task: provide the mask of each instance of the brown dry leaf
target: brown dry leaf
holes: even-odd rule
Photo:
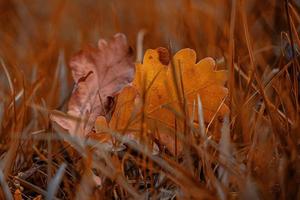
[[[91,130],[97,117],[100,116],[104,116],[109,120],[114,101],[115,95],[125,86],[132,81],[134,74],[134,67],[132,55],[132,51],[127,42],[126,36],[124,34],[118,33],[109,41],[101,39],[98,42],[98,47],[94,48],[90,47],[85,49],[74,55],[70,62],[70,67],[72,71],[72,75],[75,82],[75,86],[70,100],[68,106],[68,114],[79,119],[78,121],[56,115],[52,115],[50,118],[73,135],[86,136]]]
[[[214,115],[219,116],[223,116],[230,111],[227,106],[222,103],[228,92],[224,85],[227,79],[227,72],[223,70],[215,71],[215,61],[211,58],[205,58],[196,63],[196,53],[191,49],[184,49],[176,53],[173,58],[174,68],[170,67],[168,51],[162,47],[155,50],[147,50],[142,64],[136,64],[136,74],[132,86],[124,88],[118,96],[116,107],[108,127],[121,131],[128,133],[133,133],[135,129],[137,134],[140,131],[142,114],[144,109],[145,120],[146,128],[153,134],[159,131],[158,135],[154,136],[173,153],[175,152],[174,146],[175,118],[175,113],[182,114],[176,91],[175,83],[173,75],[173,69],[179,74],[180,71],[183,84],[185,97],[187,101],[189,113],[192,113],[192,104],[199,94],[203,105],[203,113],[205,122],[210,122]],[[183,131],[182,123],[177,123],[177,130]],[[197,114],[194,121],[197,122]],[[182,147],[178,147],[180,152]]]

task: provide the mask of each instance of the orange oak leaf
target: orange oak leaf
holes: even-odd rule
[[[97,48],[90,47],[82,50],[73,56],[70,62],[70,66],[75,85],[72,95],[69,101],[67,114],[74,117],[73,118],[56,115],[51,115],[51,119],[57,123],[71,134],[79,136],[86,136],[92,129],[95,121],[98,116],[104,116],[109,120],[114,103],[114,97],[121,91],[123,87],[129,84],[132,80],[134,76],[135,67],[134,67],[132,50],[129,46],[125,34],[117,33],[113,38],[108,41],[101,39],[98,42]],[[74,120],[75,116],[78,120]]]
[[[175,54],[172,60],[173,66],[171,66],[168,51],[162,47],[155,50],[147,50],[144,56],[143,64],[136,64],[136,71],[135,78],[132,85],[124,88],[117,98],[118,98],[116,105],[109,127],[116,130],[132,134],[141,134],[141,127],[151,133],[157,139],[168,148],[171,153],[175,153],[174,137],[175,129],[183,132],[183,120],[178,116],[183,115],[179,95],[185,100],[188,108],[188,113],[192,114],[193,108],[193,103],[200,95],[203,106],[203,113],[205,122],[210,122],[214,116],[223,116],[229,112],[228,107],[222,103],[226,97],[228,92],[224,85],[227,79],[227,72],[224,70],[215,71],[215,61],[211,58],[205,58],[196,63],[196,53],[191,49],[185,49],[181,50]],[[178,86],[182,85],[183,94],[177,90]],[[198,122],[198,115],[196,114],[193,121]],[[183,145],[179,146],[179,151],[181,151]]]

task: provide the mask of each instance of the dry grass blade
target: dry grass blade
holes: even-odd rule
[[[220,160],[224,160],[225,161],[231,159],[231,148],[232,150],[231,143],[230,134],[229,121],[227,116],[224,120],[223,125],[221,132],[221,137],[219,145],[220,151]],[[222,184],[226,187],[228,187],[229,181],[229,174],[226,170],[226,169],[221,166],[218,170],[218,174],[220,179],[221,179]]]
[[[254,77],[256,69],[256,65],[254,57],[253,50],[251,44],[249,32],[248,27],[247,17],[245,9],[245,2],[246,1],[242,0],[240,6],[240,10],[242,17],[243,26],[245,35],[245,38],[249,55],[250,56],[250,60],[251,66],[250,73],[249,77],[250,77],[246,87],[245,98],[246,100],[248,96],[249,91],[250,93],[250,88],[252,84]]]
[[[1,64],[6,76],[8,81],[11,94],[15,93],[14,92],[14,87],[12,81],[12,79],[8,70],[2,58],[0,58],[0,60]]]
[[[1,169],[0,172],[0,180],[2,191],[2,195],[0,192],[0,196],[4,195],[5,199],[9,200],[13,200],[13,197],[11,192],[8,186],[3,173]]]
[[[48,184],[47,191],[46,200],[50,200],[54,199],[58,189],[59,188],[64,175],[65,169],[67,165],[64,162],[59,168],[56,173],[52,179]]]
[[[143,59],[143,46],[144,38],[147,33],[147,31],[143,29],[139,31],[137,35],[136,50],[137,51],[136,62],[141,63]]]
[[[197,97],[198,112],[199,126],[199,131],[202,137],[202,138],[206,139],[206,134],[204,122],[203,116],[203,112],[201,100],[199,94]]]
[[[18,150],[21,139],[21,137],[23,126],[24,114],[25,110],[22,109],[20,113],[16,114],[15,118],[19,120],[18,121],[19,123],[12,127],[11,131],[12,135],[11,134],[10,148],[9,148],[7,153],[4,158],[3,163],[4,161],[4,176],[7,178],[11,171],[17,155],[18,154]]]

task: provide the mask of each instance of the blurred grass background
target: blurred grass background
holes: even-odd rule
[[[72,81],[69,70],[65,67],[72,54],[87,44],[95,44],[99,38],[108,38],[118,31],[126,34],[132,47],[136,50],[138,35],[144,33],[143,51],[149,48],[166,47],[173,53],[182,48],[188,47],[196,50],[198,59],[208,56],[215,58],[219,69],[229,69],[230,77],[227,85],[230,91],[228,102],[231,110],[230,123],[231,136],[238,155],[243,155],[239,161],[247,168],[247,174],[256,180],[260,196],[267,199],[284,199],[299,198],[299,146],[299,71],[298,56],[300,20],[299,13],[299,1],[269,0],[155,0],[98,0],[53,0],[49,1],[31,0],[0,0],[0,56],[1,60],[0,81],[1,164],[5,179],[14,194],[16,187],[14,176],[30,169],[38,163],[34,158],[46,156],[44,162],[51,158],[49,151],[56,155],[61,151],[61,146],[47,147],[47,141],[34,140],[33,135],[51,129],[47,110],[64,109],[72,88]],[[37,185],[46,191],[47,182],[45,173],[56,170],[40,168],[40,174],[29,178],[26,183],[19,180],[18,184],[27,189],[23,193],[23,198],[27,200],[44,193],[33,187]],[[227,185],[223,187],[226,194],[241,191],[240,186]],[[206,183],[206,189],[211,193],[217,189],[205,178],[201,183]],[[59,198],[68,199],[74,196],[69,188],[69,193],[59,192]],[[78,183],[80,172],[68,183],[70,188]],[[59,157],[55,162],[58,166],[64,159]],[[252,139],[263,133],[263,139]],[[26,140],[20,140],[20,136],[25,136]],[[280,178],[277,174],[285,178]]]

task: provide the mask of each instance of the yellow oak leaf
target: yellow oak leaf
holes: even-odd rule
[[[228,92],[224,85],[227,79],[227,72],[223,70],[215,71],[215,61],[211,58],[205,58],[196,63],[196,54],[194,50],[190,49],[185,49],[181,50],[174,55],[171,66],[169,55],[167,50],[163,48],[159,48],[155,50],[151,49],[146,51],[144,56],[143,63],[136,64],[136,72],[134,80],[131,86],[124,88],[118,96],[116,106],[110,122],[109,127],[116,130],[132,134],[141,134],[141,128],[145,129],[155,138],[165,145],[171,153],[175,153],[175,129],[178,131],[183,131],[183,122],[184,114],[181,109],[183,104],[181,100],[185,99],[188,106],[188,113],[192,113],[193,107],[193,103],[197,98],[198,95],[202,98],[204,121],[208,123],[212,120],[213,116],[223,116],[230,111],[227,106],[222,102],[226,97]],[[178,151],[181,151],[183,145],[177,145]],[[197,113],[194,118],[197,123]]]
[[[227,96],[228,90],[223,86],[227,80],[227,72],[224,70],[215,71],[215,62],[212,58],[208,57],[203,59],[196,63],[196,54],[194,50],[190,49],[183,49],[175,54],[173,59],[175,64],[175,68],[180,68],[182,75],[184,91],[189,101],[190,106],[189,107],[191,112],[192,108],[192,104],[195,99],[196,101],[197,95],[200,95],[203,106],[204,121],[209,122],[220,106],[220,110],[218,111],[218,115],[222,115],[228,113],[228,108],[225,104],[221,105],[221,104],[222,100]]]

